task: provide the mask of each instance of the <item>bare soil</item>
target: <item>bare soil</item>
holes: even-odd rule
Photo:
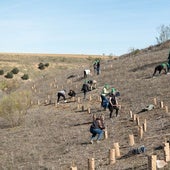
[[[141,50],[136,54],[127,54],[114,59],[101,59],[101,74],[97,75],[93,74],[89,79],[94,79],[98,81],[97,89],[93,90],[87,94],[87,99],[83,101],[83,95],[81,92],[81,87],[84,81],[83,76],[83,71],[86,67],[92,69],[92,62],[88,60],[83,60],[82,63],[75,64],[75,68],[65,67],[65,69],[55,69],[56,64],[52,69],[49,67],[45,74],[39,71],[41,76],[34,77],[34,80],[21,84],[17,91],[24,89],[33,91],[32,105],[28,110],[21,125],[13,128],[8,127],[8,122],[2,118],[0,120],[0,169],[4,169],[43,170],[47,169],[52,170],[69,170],[73,161],[79,170],[88,170],[88,158],[95,158],[95,168],[98,170],[144,170],[148,169],[148,155],[156,154],[158,159],[164,159],[164,150],[159,146],[163,146],[163,142],[170,140],[170,114],[165,112],[165,108],[160,108],[159,104],[162,100],[165,106],[170,107],[169,98],[170,100],[170,90],[169,86],[170,78],[170,74],[164,74],[158,75],[152,78],[154,67],[160,63],[167,61],[170,45],[165,44],[164,46],[155,46]],[[108,110],[104,111],[100,104],[100,93],[105,83],[109,83],[110,87],[115,87],[120,93],[119,102],[122,107],[120,111],[120,117],[110,119]],[[92,119],[93,114],[99,115],[104,114],[108,133],[108,139],[104,139],[99,143],[90,144],[90,134],[89,129]],[[141,140],[138,131],[138,125],[131,118],[129,113],[130,109],[134,115],[148,105],[153,103],[155,97],[158,103],[155,109],[138,114],[141,126],[146,118],[147,126],[147,130]],[[67,95],[68,102],[65,103],[61,101],[59,105],[55,104],[57,91],[63,88],[67,90],[72,89],[77,92],[76,101],[71,101]],[[118,142],[120,146],[121,157],[116,159],[115,165],[109,165],[109,149],[113,148],[114,142]],[[144,145],[147,149],[145,153],[134,155],[128,154],[131,149],[138,147]],[[129,146],[129,134],[134,134],[135,140],[135,146]],[[87,108],[91,108],[91,114],[87,113]],[[73,74],[74,78],[67,78]],[[170,168],[168,164],[164,169]],[[78,97],[81,99],[78,104]],[[84,105],[84,110],[81,109]],[[40,103],[38,106],[38,100]]]

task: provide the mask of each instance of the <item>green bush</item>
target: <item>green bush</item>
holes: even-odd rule
[[[0,75],[3,75],[4,74],[4,70],[0,70]]]
[[[24,74],[21,78],[21,79],[26,80],[30,79],[29,78],[28,74]]]
[[[49,66],[49,63],[45,63],[44,66],[47,67]]]
[[[39,63],[38,67],[40,70],[44,70],[45,69],[45,65],[43,63]]]
[[[7,78],[13,78],[13,73],[12,72],[8,72],[5,76]]]
[[[19,70],[18,68],[13,68],[13,70],[11,72],[14,74],[18,74]]]

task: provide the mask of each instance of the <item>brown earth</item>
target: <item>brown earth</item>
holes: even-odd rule
[[[31,90],[33,94],[32,102],[34,102],[27,112],[21,125],[12,128],[8,126],[8,122],[2,117],[0,120],[0,169],[4,169],[43,170],[47,169],[54,170],[69,170],[73,161],[79,170],[88,170],[88,158],[95,158],[95,166],[97,170],[143,170],[148,169],[148,155],[156,154],[158,159],[164,159],[164,154],[163,149],[155,149],[163,146],[163,142],[170,140],[170,115],[165,112],[165,108],[161,109],[158,104],[154,110],[138,114],[141,126],[146,118],[147,124],[147,129],[142,139],[139,138],[138,127],[132,120],[129,113],[130,109],[134,113],[138,112],[149,104],[153,104],[153,99],[157,98],[158,103],[162,100],[166,106],[170,107],[169,101],[170,97],[170,88],[169,90],[170,75],[161,74],[152,78],[154,67],[160,63],[167,61],[170,45],[169,40],[167,43],[149,47],[136,53],[126,54],[115,59],[101,59],[101,75],[93,75],[88,78],[97,80],[98,84],[96,89],[88,93],[86,100],[83,100],[83,95],[80,90],[84,80],[82,77],[84,68],[92,68],[92,60],[87,59],[71,62],[71,65],[62,68],[57,65],[60,63],[65,63],[67,59],[53,63],[48,57],[42,60],[41,56],[35,60],[30,60],[29,56],[22,61],[22,57],[16,62],[25,67],[31,73],[34,69],[34,75],[31,81],[23,82],[21,80],[20,86],[15,90]],[[122,107],[120,111],[120,117],[116,118],[110,119],[108,110],[104,111],[100,106],[100,101],[99,101],[101,90],[105,83],[108,83],[111,87],[115,87],[120,93],[119,102]],[[108,139],[105,139],[100,143],[89,144],[91,133],[90,135],[89,129],[93,114],[99,115],[104,114],[108,133]],[[74,89],[77,93],[76,101],[71,101],[69,98],[67,103],[61,103],[55,106],[56,96],[56,92],[63,88],[67,90]],[[109,149],[113,148],[114,142],[118,142],[120,146],[121,157],[116,159],[115,165],[109,165]],[[140,146],[144,145],[147,149],[145,153],[134,155],[128,155],[129,151]],[[51,63],[49,68],[44,71],[37,70],[37,63],[42,61]],[[134,134],[135,140],[135,146],[129,147],[129,134]],[[88,106],[91,110],[91,114],[87,113]],[[76,77],[68,79],[69,75],[73,75]],[[80,96],[80,104],[77,100]],[[164,169],[170,168],[170,166],[166,166]],[[81,110],[84,105],[85,111]],[[6,63],[12,62],[11,59]],[[29,63],[29,67],[25,62]],[[38,105],[38,100],[41,104]]]

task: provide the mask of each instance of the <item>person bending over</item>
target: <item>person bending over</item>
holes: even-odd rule
[[[65,103],[67,102],[65,95],[66,95],[66,90],[60,90],[62,91],[58,91],[57,96],[57,102],[59,105],[59,101],[61,97],[62,97]]]

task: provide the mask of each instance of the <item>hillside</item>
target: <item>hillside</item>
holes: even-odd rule
[[[15,66],[19,63],[20,67],[24,62],[24,69],[29,70],[32,80],[25,82],[21,81],[19,86],[14,89],[19,92],[20,90],[32,91],[32,102],[21,124],[15,127],[10,127],[8,123],[2,116],[0,120],[0,136],[1,140],[0,145],[0,169],[7,169],[11,170],[16,169],[30,170],[31,169],[35,170],[39,169],[43,170],[47,169],[52,170],[69,170],[73,161],[80,170],[88,170],[88,158],[95,158],[95,166],[97,170],[143,170],[148,169],[148,155],[156,154],[158,159],[164,159],[164,154],[163,149],[159,146],[163,146],[163,142],[170,141],[170,117],[169,113],[165,113],[165,108],[159,108],[159,102],[163,100],[164,106],[170,107],[169,101],[170,97],[169,82],[170,78],[170,74],[152,77],[154,67],[160,63],[167,61],[170,46],[169,41],[164,44],[153,46],[140,50],[136,53],[126,54],[117,58],[101,59],[101,75],[93,75],[88,78],[97,80],[98,84],[96,89],[88,93],[86,100],[83,100],[83,95],[80,90],[84,80],[82,77],[84,68],[92,68],[92,59],[71,60],[54,57],[50,58],[47,57],[43,58],[40,56],[35,59],[27,57],[23,60],[21,55],[17,61],[15,57],[7,57],[2,60],[6,60],[3,65],[11,63]],[[100,106],[100,96],[101,90],[105,83],[108,83],[111,87],[115,87],[120,93],[119,102],[122,107],[120,111],[120,117],[116,118],[110,119],[108,110],[104,111]],[[99,143],[90,144],[90,134],[89,129],[93,114],[99,115],[104,114],[108,133],[108,138]],[[153,98],[157,99],[158,104],[155,109],[145,112],[139,114],[140,124],[141,126],[146,118],[147,124],[147,130],[141,140],[138,133],[138,125],[131,118],[129,113],[130,109],[134,115],[149,104],[153,104]],[[76,101],[70,101],[69,98],[67,103],[61,103],[55,106],[56,96],[56,92],[63,88],[67,90],[72,89],[77,92]],[[115,165],[109,165],[109,149],[113,148],[113,143],[119,142],[121,157],[116,159]],[[136,148],[143,145],[147,148],[145,153],[134,155],[127,155],[132,148]],[[37,70],[37,62],[50,62],[50,67],[43,71]],[[129,147],[129,134],[134,134],[135,142],[135,146]],[[91,114],[87,113],[87,108],[90,108]],[[74,78],[67,78],[73,74]],[[80,102],[78,103],[77,97],[80,97]],[[12,69],[10,65],[6,70]],[[164,169],[170,168],[168,164]],[[83,105],[86,110],[81,110]],[[60,64],[64,65],[66,66],[61,68]],[[1,82],[5,79],[1,77]],[[7,95],[5,91],[2,95]],[[15,90],[10,90],[9,93]]]

